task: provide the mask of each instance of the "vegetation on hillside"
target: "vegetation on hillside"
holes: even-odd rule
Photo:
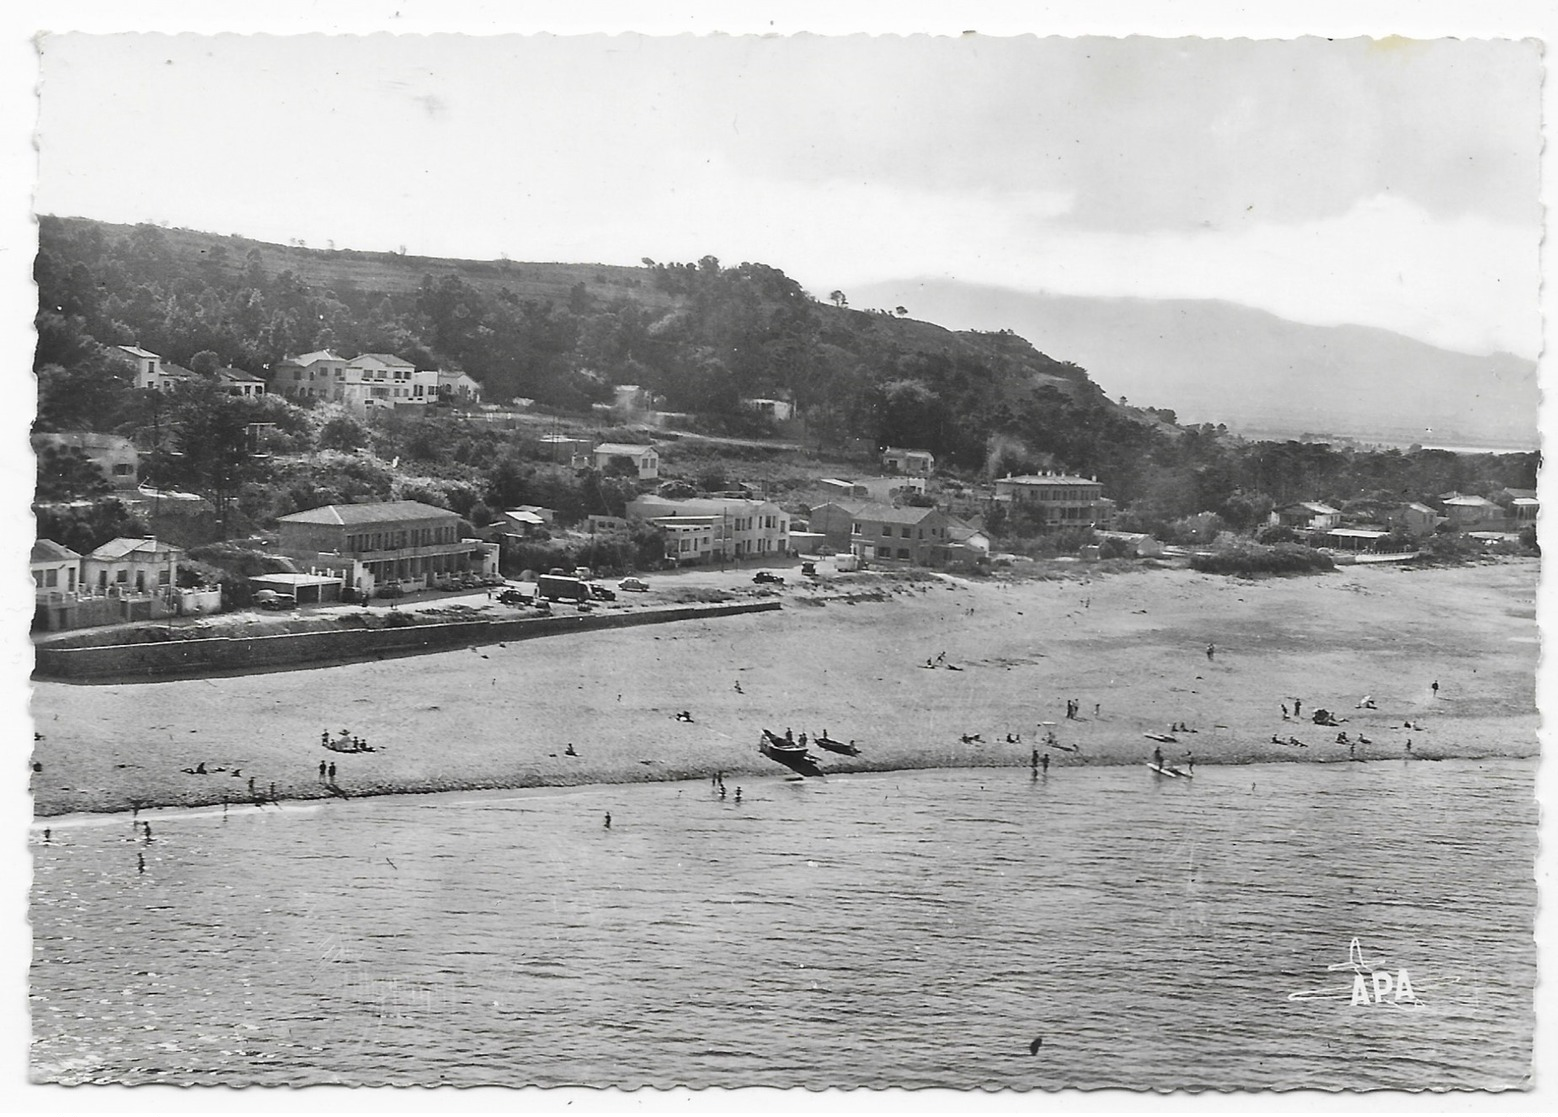
[[[139,392],[111,346],[135,343],[194,370],[229,365],[264,376],[283,357],[322,348],[397,354],[422,368],[461,367],[482,381],[489,402],[524,397],[592,434],[632,441],[642,433],[601,431],[590,410],[622,382],[640,385],[702,430],[749,436],[764,426],[740,401],[771,397],[792,400],[806,423],[808,451],[843,461],[862,446],[903,445],[933,450],[940,471],[960,483],[1050,468],[1097,477],[1123,510],[1119,526],[1189,543],[1260,526],[1273,506],[1317,498],[1360,514],[1453,491],[1489,496],[1504,487],[1534,488],[1538,454],[1469,456],[1429,450],[1369,452],[1308,442],[1247,442],[1211,425],[1180,427],[1172,410],[1112,403],[1078,366],[1046,355],[1010,331],[958,333],[894,312],[851,309],[842,290],[818,300],[778,269],[760,263],[643,263],[642,268],[440,260],[273,245],[189,231],[46,217],[40,219],[37,430],[102,430],[131,436],[145,451],[143,477],[209,497],[227,535],[270,525],[280,515],[327,502],[413,498],[453,509],[479,526],[495,510],[529,503],[554,508],[563,524],[593,513],[618,515],[639,486],[632,478],[549,462],[526,432],[501,430],[443,405],[360,420],[332,405],[299,407],[277,398],[232,399],[199,382],[170,393]],[[662,440],[664,477],[706,489],[760,479],[776,497],[824,467],[814,458],[769,447],[735,447]],[[102,487],[76,453],[60,451],[39,458],[40,499],[99,498]],[[1036,537],[1040,529],[1019,510],[1009,516],[951,488],[937,495],[962,514],[990,514],[984,527],[1006,544]],[[99,513],[52,514],[48,529],[80,542],[119,521],[107,504]]]

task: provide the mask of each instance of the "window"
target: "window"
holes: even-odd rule
[[[68,581],[68,589],[73,592],[76,588],[76,572],[74,568],[67,569]]]
[[[134,468],[133,464],[123,463],[118,463],[113,466],[113,473],[117,476],[125,476],[133,474]]]
[[[878,558],[891,558],[891,548],[878,546],[876,549],[876,554]]]
[[[46,572],[45,585],[48,587],[57,587],[59,571],[56,569],[51,569]]]
[[[910,550],[901,548],[898,551],[898,558],[906,560],[911,557]]]
[[[891,535],[892,531],[891,526],[883,524],[881,528],[881,534],[885,537]]]
[[[115,581],[120,584],[126,584],[128,581],[128,570],[122,569],[116,572]]]
[[[166,586],[170,584],[170,572],[165,568],[159,571],[158,576],[158,584],[162,586]]]

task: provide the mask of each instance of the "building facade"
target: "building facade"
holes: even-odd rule
[[[1095,479],[1055,472],[1018,476],[1009,475],[995,481],[994,499],[1015,508],[1020,507],[1035,513],[1043,530],[1051,530],[1067,527],[1109,527],[1112,523],[1114,503],[1103,495],[1103,485]]]
[[[342,402],[346,380],[347,359],[327,349],[285,359],[274,366],[271,389],[291,399],[310,399]]]
[[[925,566],[944,565],[947,547],[955,542],[950,531],[953,520],[939,509],[919,507],[897,507],[873,503],[860,507],[853,515],[849,551],[862,559],[873,561],[887,560]]]
[[[1319,501],[1302,501],[1287,505],[1270,513],[1272,524],[1307,531],[1327,531],[1341,525],[1341,511]]]
[[[213,376],[215,381],[228,395],[240,397],[256,397],[266,394],[266,384],[264,380],[235,368],[226,367],[215,370]]]
[[[613,458],[627,458],[632,461],[640,480],[653,480],[658,478],[659,454],[652,446],[636,444],[603,443],[596,446],[593,451],[596,469],[603,470],[608,466]]]
[[[452,574],[496,575],[498,545],[460,536],[460,517],[455,512],[411,500],[322,506],[278,519],[279,551],[318,572],[340,575],[347,585],[370,595],[392,582],[408,592],[427,588]]]
[[[182,549],[154,538],[122,537],[109,541],[82,558],[82,583],[98,594],[111,593],[144,595],[170,591],[176,583],[177,562],[183,553]]]
[[[78,592],[82,555],[49,539],[38,539],[31,548],[30,567],[35,586],[35,592],[39,602],[46,602],[50,596],[57,594],[74,594]]]
[[[882,469],[905,474],[927,476],[934,471],[935,456],[930,451],[892,447],[885,447],[881,454]]]
[[[694,498],[678,500],[647,494],[628,502],[628,516],[653,522],[667,532],[669,542],[674,531],[678,545],[683,538],[704,539],[701,532],[693,536],[686,535],[688,517],[706,522],[708,538],[708,550],[682,552],[679,546],[673,556],[668,542],[667,557],[696,554],[709,558],[735,560],[789,553],[789,516],[777,505],[767,501],[735,498]]]

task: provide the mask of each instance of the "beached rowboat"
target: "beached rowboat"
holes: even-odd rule
[[[760,741],[759,750],[764,755],[786,766],[804,776],[822,776],[823,772],[817,765],[817,759],[808,752],[806,747],[778,736],[764,729]]]

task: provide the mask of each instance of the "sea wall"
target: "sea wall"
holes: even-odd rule
[[[351,629],[237,638],[221,637],[146,643],[67,648],[36,646],[35,677],[71,681],[130,681],[281,669],[337,663],[391,655],[410,655],[458,647],[640,625],[768,611],[781,608],[777,600],[731,604],[700,604],[654,609],[493,621],[477,620],[373,629]]]

